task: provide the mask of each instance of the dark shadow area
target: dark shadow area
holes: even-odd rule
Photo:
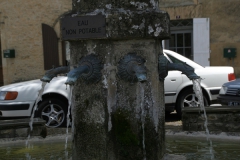
[[[169,122],[180,121],[181,119],[177,114],[176,112],[171,112],[173,113],[165,113],[165,122]]]
[[[182,124],[181,117],[180,119],[176,112],[171,112],[173,113],[168,114],[170,113],[167,114],[166,112],[165,117],[165,131],[168,132],[173,132],[173,133],[177,132],[181,132],[182,130]]]

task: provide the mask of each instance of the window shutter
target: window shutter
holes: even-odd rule
[[[54,67],[52,66],[57,67],[59,66],[59,62],[58,45],[58,38],[56,33],[53,28],[48,25],[44,24],[42,24],[42,29],[43,45],[44,63],[44,70],[48,70],[53,68]]]
[[[210,19],[208,18],[194,18],[193,21],[193,55],[194,61],[203,66],[208,66],[210,65],[209,61],[210,55]]]

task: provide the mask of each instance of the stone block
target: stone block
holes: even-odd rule
[[[206,114],[207,116],[205,119],[204,115],[203,111],[202,111],[198,108],[184,108],[182,117],[183,129],[185,131],[206,131],[205,124],[206,123],[207,123],[208,130],[211,132],[240,132],[240,107],[228,107],[223,106],[219,107],[206,107]],[[206,122],[206,118],[207,118],[207,122]]]
[[[33,128],[31,132],[30,129],[29,123],[30,119],[28,118],[26,119],[22,119],[4,120],[0,120],[0,138],[10,138],[23,137],[25,138],[29,136],[27,135],[34,136],[40,136],[44,138],[47,136],[47,129],[45,125],[45,121],[41,119],[37,118],[34,118],[33,123]]]

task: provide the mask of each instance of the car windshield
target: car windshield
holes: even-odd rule
[[[204,68],[204,67],[189,59],[175,52],[168,50],[164,50],[164,52],[170,61],[170,62],[175,63],[186,63],[190,66],[196,69],[197,68]]]

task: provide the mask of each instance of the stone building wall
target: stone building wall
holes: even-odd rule
[[[240,8],[239,10],[240,4],[240,0],[190,0],[160,0],[159,4],[161,9],[167,11],[170,16],[171,21],[177,18],[175,17],[180,15],[180,19],[203,18],[210,18],[210,66],[227,66],[229,65],[234,67],[237,77],[240,77],[240,34],[239,30],[240,26]],[[237,55],[235,59],[230,60],[223,57],[223,48],[237,48]]]
[[[20,81],[40,78],[45,72],[44,70],[43,53],[42,31],[41,24],[44,23],[55,28],[59,37],[60,30],[58,21],[57,20],[60,15],[72,9],[72,0],[43,0],[39,1],[31,0],[0,0],[0,22],[4,22],[0,24],[1,42],[1,46],[2,50],[9,49],[15,49],[15,58],[2,58],[4,84],[7,84]],[[59,46],[59,53],[61,53],[61,49]]]

